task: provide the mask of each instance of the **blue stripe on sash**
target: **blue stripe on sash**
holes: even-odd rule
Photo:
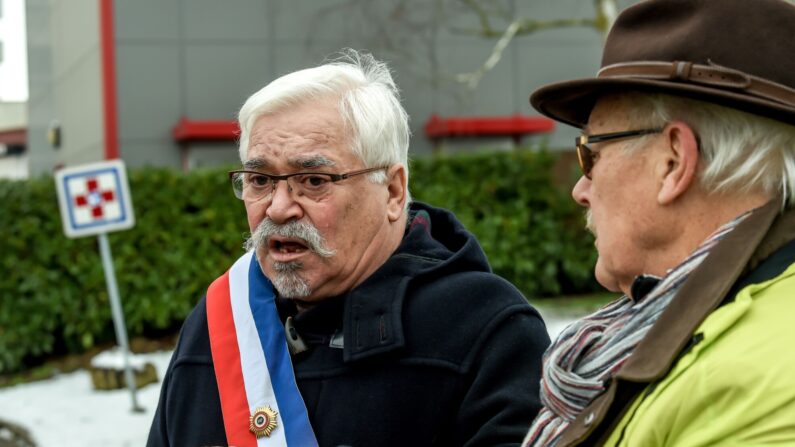
[[[265,358],[282,420],[284,424],[286,443],[290,446],[318,446],[309,420],[306,408],[297,386],[287,345],[285,332],[277,312],[272,285],[262,272],[256,257],[252,256],[249,272],[249,301],[259,337],[265,353]]]

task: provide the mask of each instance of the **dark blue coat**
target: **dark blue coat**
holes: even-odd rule
[[[292,357],[297,381],[320,446],[475,446],[518,445],[540,407],[539,386],[542,354],[550,342],[542,319],[513,285],[491,273],[486,257],[474,237],[447,211],[416,203],[411,208],[411,223],[399,248],[371,277],[344,296],[329,299],[294,317],[295,327],[311,349]],[[147,445],[151,447],[226,445],[223,423],[208,336],[205,303],[203,298],[187,319],[163,383],[160,400]],[[278,304],[282,320],[296,312],[290,301],[279,299]],[[344,334],[342,349],[330,342],[335,332]]]

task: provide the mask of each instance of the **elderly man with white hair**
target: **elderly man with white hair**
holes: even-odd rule
[[[598,77],[551,84],[533,93],[530,101],[540,112],[583,129],[575,144],[583,174],[571,192],[575,200],[588,210],[587,228],[596,235],[596,278],[607,289],[624,292],[621,298],[567,328],[545,354],[542,388],[543,408],[528,432],[524,445],[697,446],[720,445],[795,445],[795,324],[795,83],[795,5],[782,0],[647,0],[633,5],[619,15],[606,42]]]
[[[342,60],[285,75],[251,96],[239,112],[241,170],[229,173],[235,195],[244,202],[252,234],[245,254],[213,284],[186,321],[165,379],[148,446],[234,445],[239,446],[380,446],[519,445],[528,423],[538,413],[541,356],[550,341],[541,318],[515,287],[492,273],[481,247],[450,212],[409,200],[407,152],[409,141],[407,118],[388,68],[370,55],[349,51]]]

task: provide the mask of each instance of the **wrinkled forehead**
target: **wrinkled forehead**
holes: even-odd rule
[[[583,128],[583,134],[590,135],[601,133],[606,131],[613,131],[626,130],[625,127],[630,123],[629,108],[633,96],[629,94],[614,94],[601,95],[597,100],[591,112],[587,123]]]
[[[336,106],[328,103],[321,102],[312,104],[305,103],[292,107],[287,107],[261,115],[253,124],[248,144],[247,155],[248,160],[256,158],[263,159],[272,158],[296,167],[310,168],[333,165],[352,156],[351,135]]]

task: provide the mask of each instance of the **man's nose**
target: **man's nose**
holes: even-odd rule
[[[303,210],[299,203],[294,198],[294,193],[291,188],[288,181],[275,181],[271,194],[271,201],[266,211],[266,215],[275,223],[282,224],[294,219],[299,221],[303,216]]]
[[[585,207],[591,206],[590,205],[588,197],[591,180],[583,175],[577,182],[572,190],[572,196],[575,201],[579,204]]]

